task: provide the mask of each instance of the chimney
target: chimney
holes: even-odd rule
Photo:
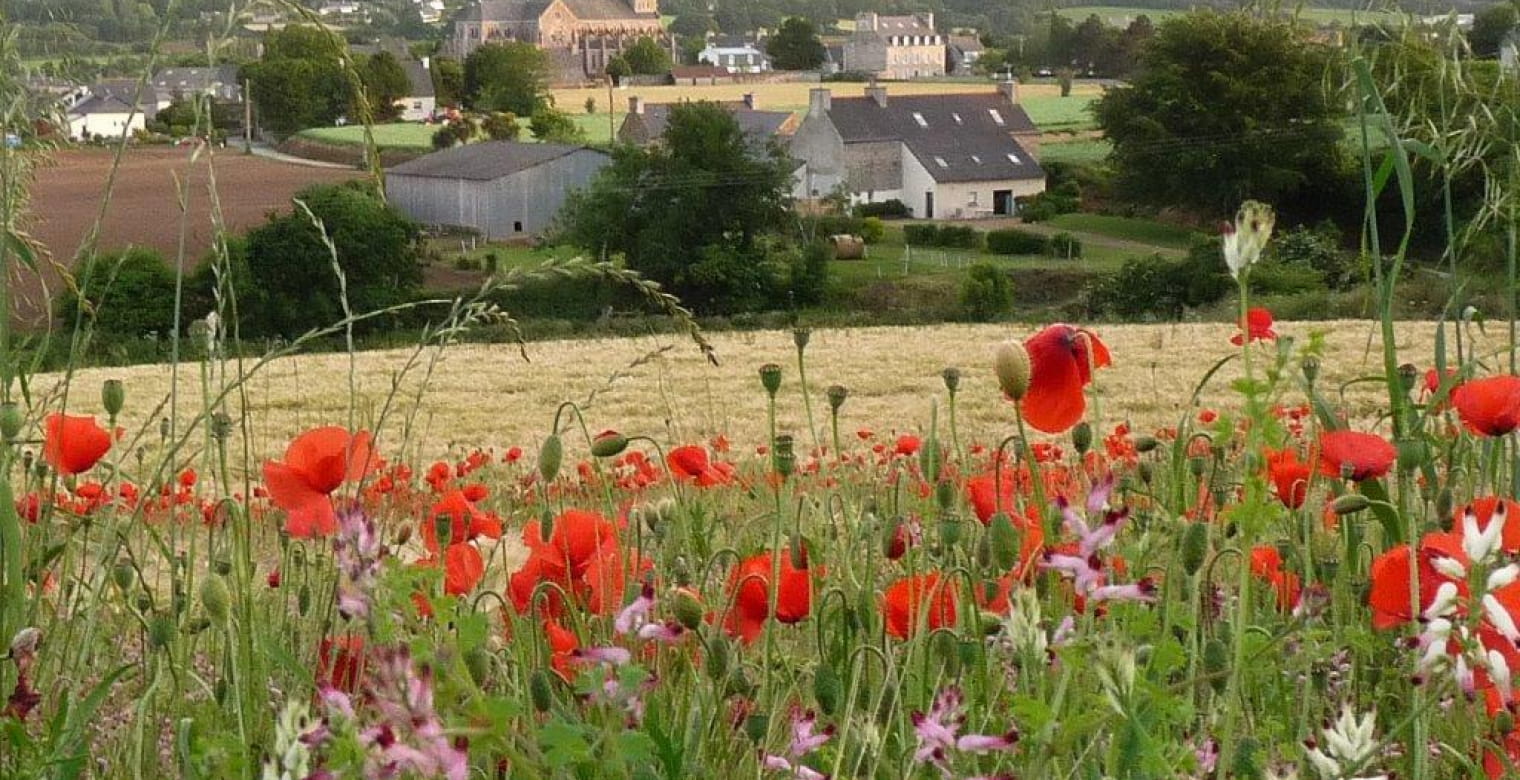
[[[1018,82],[1011,76],[998,82],[997,88],[1000,95],[1011,104],[1018,104]]]
[[[879,86],[873,79],[869,86],[865,88],[865,95],[873,100],[879,107],[884,108],[887,106],[887,87]]]
[[[827,112],[831,109],[831,91],[826,88],[814,88],[810,90],[809,107],[808,115],[813,116],[820,116]]]
[[[641,115],[644,114],[644,103],[641,97],[637,96],[630,96],[628,99],[628,113]]]
[[[933,30],[935,25],[934,24],[935,20],[933,12],[928,12],[920,15],[920,17],[924,25],[931,30]]]
[[[431,58],[427,56],[423,56],[420,61],[422,67],[426,70],[430,70],[431,62]]]
[[[856,30],[862,32],[875,32],[878,28],[878,15],[874,12],[864,12],[857,15],[856,20]]]
[[[743,103],[746,109],[753,111],[758,109],[758,100],[756,95],[752,92],[743,94]]]

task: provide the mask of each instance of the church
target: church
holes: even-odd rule
[[[554,66],[558,83],[578,83],[602,78],[609,61],[642,37],[650,37],[673,50],[674,41],[663,29],[656,0],[483,0],[461,13],[454,22],[454,51],[460,58],[466,57],[481,45],[514,41],[534,44],[547,52]]]

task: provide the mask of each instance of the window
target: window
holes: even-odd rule
[[[958,125],[963,124],[963,120],[960,114],[956,113],[952,113],[951,115],[954,122]]]
[[[975,190],[970,193],[970,200],[969,205],[975,207],[979,205],[979,199],[978,194]]]
[[[916,123],[921,127],[928,128],[928,123],[925,117],[920,112],[914,112],[912,115]]]
[[[1014,153],[1009,152],[1006,156],[1008,160],[1012,163],[1016,165],[1021,165],[1021,159]]]
[[[415,110],[421,110],[423,107],[422,101],[413,101],[412,108]]]
[[[971,155],[971,159],[974,164],[981,165],[982,161],[981,157],[977,155]]]
[[[933,159],[937,165],[941,168],[949,168],[947,161],[943,158],[936,155]]]
[[[988,112],[993,121],[1000,126],[1005,124],[1004,118],[997,109],[988,109]]]
[[[523,232],[523,223],[520,221],[514,221],[513,226],[514,232],[519,233]]]

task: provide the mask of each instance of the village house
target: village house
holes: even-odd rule
[[[741,39],[713,38],[698,55],[699,62],[723,68],[732,73],[758,74],[770,71],[772,67],[770,58],[758,43]]]
[[[750,92],[739,102],[722,104],[734,117],[741,130],[754,145],[762,146],[772,138],[788,136],[797,130],[800,120],[790,111],[762,111],[755,96]],[[672,108],[672,104],[647,104],[639,96],[629,97],[628,111],[616,136],[620,143],[639,146],[647,146],[659,140],[664,134]]]
[[[903,16],[886,16],[867,11],[856,16],[855,29],[844,46],[843,70],[886,80],[904,80],[945,75],[946,61],[946,38],[935,31],[933,13],[921,13]]]
[[[190,67],[161,69],[154,75],[152,82],[158,93],[176,97],[188,97],[194,95],[208,95],[217,103],[240,103],[242,99],[242,86],[238,79],[238,68],[232,64],[216,67]]]
[[[656,40],[676,55],[674,38],[664,30],[655,0],[482,0],[461,13],[455,20],[452,47],[457,57],[466,57],[481,45],[514,41],[536,45],[548,53],[556,71],[555,80],[559,83],[579,83],[603,78],[609,61],[645,36]]]
[[[498,141],[469,144],[433,153],[385,170],[387,199],[406,216],[423,225],[470,229],[490,240],[527,239],[548,229],[571,193],[583,188],[611,161],[608,154],[582,146]]]
[[[66,111],[70,139],[89,140],[95,138],[120,138],[145,129],[147,121],[172,103],[171,95],[160,92],[153,83],[145,84],[140,91],[136,80],[103,81],[88,87]]]
[[[834,97],[828,88],[811,90],[809,111],[789,143],[791,156],[801,164],[796,173],[794,195],[800,199],[818,199],[842,190],[854,204],[902,200],[918,218],[960,219],[1012,215],[1018,210],[1015,199],[1045,191],[1045,174],[1038,162],[1038,130],[1018,101],[1017,83],[1005,80],[997,92],[889,97],[887,87],[872,84],[861,97]]]
[[[400,118],[404,121],[419,122],[427,120],[435,115],[437,108],[436,93],[430,68],[430,58],[424,58],[421,60],[409,59],[402,61],[401,65],[407,75],[410,87],[408,94],[397,101],[397,106],[401,109]]]
[[[947,59],[946,64],[948,74],[965,75],[973,73],[985,49],[978,37],[974,35],[953,35],[948,38],[946,50]]]

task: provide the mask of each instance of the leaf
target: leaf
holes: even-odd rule
[[[37,270],[37,264],[36,255],[29,242],[23,239],[12,230],[7,229],[3,234],[4,244],[10,251],[15,252],[19,259],[30,270]]]
[[[1397,513],[1389,503],[1389,495],[1381,480],[1369,479],[1360,483],[1360,492],[1373,501],[1371,510],[1383,528],[1385,546],[1391,546],[1403,542],[1403,525]]]
[[[553,720],[539,729],[538,740],[548,766],[552,769],[563,769],[589,761],[592,757],[591,749],[582,729],[572,724],[559,720]]]
[[[70,709],[62,732],[54,742],[52,762],[59,766],[57,777],[66,780],[79,777],[87,762],[87,754],[83,748],[85,730],[94,720],[95,715],[117,681],[130,670],[136,668],[136,664],[125,664],[109,674],[99,683],[74,707]]]

